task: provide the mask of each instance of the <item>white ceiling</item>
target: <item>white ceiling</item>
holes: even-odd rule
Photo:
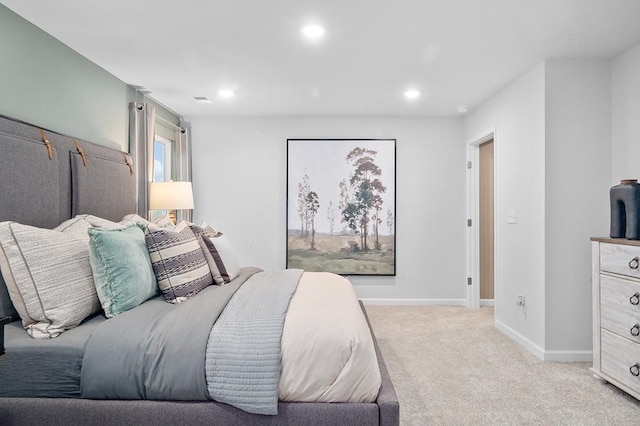
[[[99,2],[78,0],[2,0],[3,4],[127,83],[151,90],[151,97],[183,116],[211,115],[416,116],[456,116],[459,104],[475,107],[546,57],[614,57],[640,42],[640,0],[243,0],[108,0]],[[326,27],[325,39],[311,44],[300,35],[300,27],[309,22],[319,23]],[[401,94],[408,88],[417,88],[423,92],[421,98],[408,103]],[[236,96],[225,101],[216,94],[223,88],[234,88]],[[195,104],[192,96],[209,96],[212,104]]]

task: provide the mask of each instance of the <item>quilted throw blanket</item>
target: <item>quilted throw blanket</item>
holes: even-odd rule
[[[282,271],[264,272],[255,275],[237,291],[211,330],[206,351],[206,372],[207,386],[209,393],[214,400],[226,403],[251,413],[277,415],[278,387],[280,378],[281,340],[287,308],[296,289],[303,271],[291,269]]]

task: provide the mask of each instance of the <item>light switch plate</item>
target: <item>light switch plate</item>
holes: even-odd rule
[[[517,210],[513,209],[508,209],[507,212],[507,223],[510,224],[517,224]]]

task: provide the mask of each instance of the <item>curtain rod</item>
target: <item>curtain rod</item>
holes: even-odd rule
[[[179,126],[165,119],[157,114],[156,114],[155,118],[156,120],[161,122],[164,124],[177,130],[183,130],[182,127]]]

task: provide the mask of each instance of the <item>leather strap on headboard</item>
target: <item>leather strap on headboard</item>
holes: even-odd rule
[[[39,131],[45,144],[48,151],[50,161],[54,159],[54,155],[52,146],[45,133],[42,129],[39,129]]]
[[[128,166],[130,170],[130,174],[133,175],[134,175],[134,164],[131,155],[124,153],[123,154],[123,155],[125,162]]]
[[[81,147],[77,140],[73,138],[71,138],[75,145],[77,149],[77,152],[81,155],[83,162],[84,167],[88,166],[87,165],[87,161],[86,156],[84,151]]]

